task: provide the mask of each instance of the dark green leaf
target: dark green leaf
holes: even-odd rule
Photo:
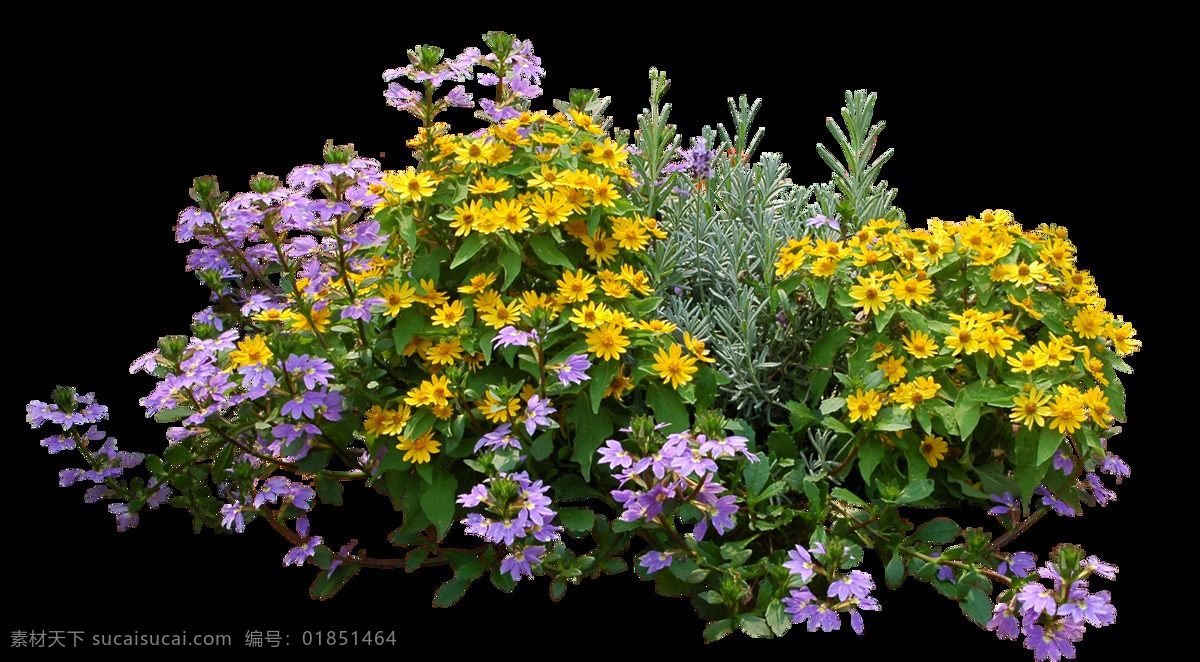
[[[322,502],[331,505],[338,506],[342,505],[342,501],[343,487],[341,482],[323,473],[318,473],[316,480],[316,486],[318,495]]]
[[[457,494],[457,481],[455,477],[444,469],[440,467],[434,470],[432,484],[424,485],[421,491],[420,502],[422,510],[436,528],[439,540],[444,538],[453,519],[456,505],[455,501]]]
[[[943,517],[938,517],[923,524],[911,535],[912,539],[930,542],[936,544],[947,544],[953,542],[959,535],[961,528],[953,520]]]
[[[563,267],[570,270],[574,271],[575,267],[565,255],[558,249],[554,240],[548,236],[542,235],[531,238],[529,244],[535,254],[546,264]]]
[[[902,489],[896,503],[903,504],[917,502],[929,496],[933,492],[934,482],[932,479],[923,479],[923,480],[911,482]]]
[[[704,630],[704,639],[706,643],[710,643],[726,636],[733,630],[733,619],[729,618],[723,619],[711,622]]]
[[[885,580],[889,588],[894,589],[898,588],[903,581],[906,575],[905,565],[902,553],[896,552],[892,557],[885,569]]]
[[[456,254],[450,266],[452,270],[467,261],[482,249],[485,244],[485,240],[483,235],[477,232],[469,235],[463,242]]]
[[[585,532],[592,529],[595,519],[594,513],[590,509],[579,507],[559,507],[558,512],[559,522],[565,528],[570,531],[579,532]]]

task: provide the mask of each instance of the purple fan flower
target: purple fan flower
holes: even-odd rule
[[[569,357],[563,363],[561,368],[558,372],[558,377],[562,386],[567,386],[571,384],[580,383],[591,378],[584,371],[591,367],[591,363],[587,358],[586,354],[577,354]]]
[[[222,525],[228,529],[233,529],[240,533],[244,532],[245,528],[245,523],[240,502],[235,502],[232,504],[226,504],[222,506],[221,512],[223,516],[222,521]]]
[[[1034,651],[1035,660],[1049,660],[1056,662],[1063,657],[1070,659],[1075,659],[1075,650],[1071,642],[1080,640],[1082,636],[1082,626],[1078,626],[1066,620],[1058,620],[1044,625],[1030,624],[1023,627],[1023,631],[1026,636],[1023,647]]]
[[[1007,639],[1016,641],[1020,632],[1020,624],[1018,620],[1015,616],[1015,612],[1012,605],[1003,602],[996,605],[993,610],[993,618],[986,624],[985,628],[990,631],[995,629],[997,636],[1001,639]]]
[[[1053,458],[1052,466],[1056,469],[1060,470],[1064,475],[1069,475],[1073,469],[1073,463],[1070,458],[1063,454],[1062,450],[1060,449],[1055,451]]]
[[[556,412],[555,408],[549,406],[549,400],[541,400],[539,395],[533,394],[527,402],[527,407],[525,423],[526,430],[528,435],[532,435],[538,426],[550,427],[554,423],[548,417],[548,415]]]
[[[138,514],[129,513],[127,504],[121,503],[113,503],[108,506],[108,511],[116,516],[117,528],[118,533],[137,526],[139,519]]]
[[[997,570],[999,573],[1004,574],[1009,570],[1014,575],[1018,577],[1025,577],[1036,565],[1036,558],[1032,553],[1021,551],[1013,554],[1010,560],[999,563]]]
[[[492,448],[520,448],[520,442],[511,432],[511,423],[503,423],[496,428],[493,432],[483,435],[475,447],[473,451],[478,452],[480,448],[486,445]]]
[[[1014,497],[1011,493],[1006,491],[1003,496],[994,495],[990,495],[991,499],[1001,504],[989,510],[987,514],[1000,515],[1018,511],[1019,507]]]
[[[851,596],[861,599],[869,596],[870,591],[875,588],[873,578],[868,573],[852,569],[849,573],[841,575],[838,579],[830,581],[827,593],[828,597],[843,601],[848,600]]]
[[[1059,516],[1074,516],[1077,514],[1071,506],[1055,497],[1045,486],[1040,486],[1034,490],[1033,494],[1043,496],[1042,505],[1052,507]]]
[[[639,565],[647,568],[647,573],[653,573],[669,566],[673,563],[673,553],[652,550],[639,557]]]
[[[1113,453],[1107,453],[1106,457],[1101,463],[1101,471],[1116,477],[1116,484],[1120,485],[1124,477],[1130,476],[1130,466]]]
[[[620,443],[610,439],[606,441],[606,447],[598,449],[601,457],[598,463],[607,465],[613,468],[619,467],[626,468],[630,467],[633,462],[633,458],[631,454],[624,450]]]
[[[540,555],[546,551],[544,546],[531,546],[507,556],[502,562],[500,572],[508,572],[514,581],[518,581],[523,577],[533,578],[532,565],[539,562]]]
[[[1110,580],[1115,580],[1119,568],[1115,565],[1101,561],[1096,555],[1092,555],[1081,561],[1081,566],[1100,576]]]
[[[1101,507],[1106,506],[1109,501],[1115,500],[1117,496],[1115,492],[1106,488],[1099,478],[1095,473],[1089,472],[1084,475],[1089,484],[1090,489],[1097,502]]]
[[[789,569],[790,573],[800,575],[802,579],[807,582],[814,574],[814,562],[808,550],[797,544],[793,550],[789,551],[789,555],[790,561],[783,563],[783,567]]]
[[[315,549],[317,545],[322,544],[323,540],[322,536],[314,536],[302,545],[293,548],[286,553],[283,562],[285,566],[293,564],[299,566],[303,565],[306,559],[315,555]]]
[[[319,358],[310,359],[308,354],[298,356],[292,353],[284,364],[284,369],[293,375],[302,378],[306,388],[310,390],[314,389],[318,383],[327,386],[332,375],[331,371],[334,366],[326,360]]]
[[[531,340],[531,335],[510,325],[505,327],[500,330],[493,340],[494,347],[506,346],[527,346]]]
[[[1056,611],[1056,602],[1052,591],[1039,582],[1030,582],[1022,587],[1016,598],[1021,604],[1022,614],[1035,615],[1041,613],[1053,616]]]
[[[827,226],[835,230],[840,230],[840,225],[836,220],[830,219],[821,214],[820,214],[808,219],[805,223],[810,227],[816,227]]]

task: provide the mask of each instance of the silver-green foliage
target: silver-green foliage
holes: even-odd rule
[[[657,215],[670,236],[652,248],[650,265],[663,298],[659,313],[706,343],[717,360],[715,366],[729,381],[721,386],[725,408],[759,430],[787,419],[786,401],[821,395],[806,393],[811,369],[806,363],[812,344],[829,329],[844,322],[837,313],[815,303],[814,294],[803,285],[790,297],[781,290],[774,265],[787,241],[815,233],[825,239],[843,238],[871,218],[903,219],[903,213],[890,204],[897,192],[873,181],[892,150],[867,165],[882,123],[867,128],[875,99],[861,91],[848,98],[843,113],[851,136],[829,123],[848,163],[840,164],[819,144],[818,151],[835,172],[831,182],[807,187],[794,184],[787,176],[790,168],[777,153],[765,153],[750,162],[765,131],[761,126],[749,141],[750,126],[762,102],[728,99],[736,129],[732,137],[720,123],[713,176],[699,187],[680,172],[635,192]],[[651,109],[640,115],[636,142],[647,168],[641,180],[646,183],[673,156],[679,144],[672,125],[665,125],[669,104],[661,111],[656,107],[668,82],[652,70]],[[841,222],[841,231],[807,226],[806,220],[821,215]],[[715,134],[707,125],[702,132],[706,144],[713,147]]]

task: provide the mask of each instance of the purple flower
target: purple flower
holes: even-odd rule
[[[1008,570],[1014,575],[1018,577],[1025,577],[1036,565],[1036,558],[1031,552],[1016,552],[1008,561],[1004,561],[1000,563],[997,569],[998,573],[1005,574]]]
[[[587,354],[577,354],[569,357],[563,363],[558,372],[558,376],[560,383],[564,386],[571,384],[580,383],[591,378],[584,371],[592,366],[586,355]]]
[[[671,463],[671,468],[681,475],[686,476],[692,474],[699,478],[717,470],[716,462],[703,454],[699,448],[690,448],[675,456]]]
[[[315,555],[315,547],[323,542],[322,536],[314,536],[302,545],[293,548],[284,555],[283,566],[294,564],[301,567],[306,559]]]
[[[1033,494],[1043,496],[1042,505],[1052,507],[1059,516],[1075,516],[1076,512],[1071,506],[1056,498],[1045,486],[1040,486],[1034,490]]]
[[[514,581],[518,581],[523,577],[533,578],[532,565],[538,563],[540,555],[546,551],[544,546],[531,546],[509,555],[502,561],[500,571],[509,573]]]
[[[1075,623],[1081,625],[1086,622],[1096,627],[1101,627],[1115,622],[1116,610],[1110,603],[1111,597],[1108,591],[1101,591],[1094,594],[1087,592],[1087,581],[1078,581],[1073,584],[1068,596],[1068,600],[1058,606],[1058,615]]]
[[[222,506],[221,512],[223,516],[222,521],[222,525],[228,529],[235,529],[239,534],[245,531],[245,523],[242,508],[239,502],[235,502],[232,504],[226,504]]]
[[[836,230],[840,230],[840,225],[836,220],[830,219],[821,214],[819,214],[814,217],[807,219],[806,224],[811,227],[820,227],[824,225]]]
[[[518,345],[516,346],[527,346],[532,336],[528,333],[517,329],[513,326],[509,325],[502,328],[493,340],[494,347]]]
[[[511,423],[503,423],[492,432],[484,435],[475,446],[474,451],[478,452],[480,448],[486,445],[492,448],[520,448],[520,442],[511,432]]]
[[[1065,475],[1069,475],[1073,469],[1073,463],[1071,459],[1062,453],[1061,448],[1055,451],[1053,458],[1052,466],[1056,469],[1058,469]]]
[[[331,563],[327,574],[327,578],[332,577],[333,572],[340,566],[343,561],[343,557],[351,555],[354,548],[358,543],[358,539],[351,539],[340,549],[336,558]]]
[[[606,464],[613,468],[620,467],[627,468],[631,466],[633,462],[632,455],[623,449],[620,443],[611,439],[606,441],[606,447],[598,449],[601,456],[598,464]]]
[[[1097,475],[1089,471],[1085,476],[1089,484],[1090,489],[1097,502],[1101,507],[1106,506],[1108,502],[1116,499],[1116,493],[1106,488]]]
[[[1021,604],[1023,614],[1033,615],[1044,613],[1051,616],[1055,614],[1056,602],[1052,591],[1039,582],[1030,582],[1022,587],[1016,598]]]
[[[1130,466],[1113,453],[1107,453],[1106,457],[1101,463],[1101,471],[1108,474],[1116,476],[1116,484],[1120,485],[1124,477],[1130,476]]]
[[[648,573],[653,573],[669,566],[673,563],[673,553],[652,550],[639,557],[639,565],[646,567]]]
[[[284,364],[284,369],[293,375],[302,378],[307,389],[311,390],[318,384],[327,385],[332,375],[331,371],[334,366],[326,360],[319,358],[310,359],[308,354],[298,356],[292,353]]]
[[[453,107],[470,108],[474,107],[472,95],[466,92],[464,86],[458,85],[445,95],[445,100]]]
[[[108,511],[116,516],[117,531],[122,532],[126,530],[137,526],[139,519],[138,514],[129,513],[127,504],[121,503],[113,503],[108,506]]]
[[[41,440],[40,445],[46,448],[50,454],[55,454],[64,450],[75,447],[75,441],[71,438],[58,435],[54,435]]]
[[[1093,573],[1110,580],[1115,580],[1119,568],[1115,565],[1101,561],[1096,555],[1092,555],[1081,561],[1081,566],[1085,568]]]
[[[872,576],[867,573],[857,570],[852,570],[835,580],[831,580],[827,592],[828,597],[843,601],[848,600],[851,596],[861,599],[867,597],[875,587]]]
[[[1035,660],[1049,660],[1056,662],[1061,658],[1075,659],[1075,651],[1071,642],[1079,640],[1082,636],[1082,626],[1077,626],[1065,620],[1058,620],[1045,625],[1031,624],[1024,626],[1023,631],[1026,636],[1024,647],[1035,652]]]
[[[550,427],[555,425],[547,415],[557,412],[555,408],[549,406],[550,400],[541,400],[539,395],[533,394],[527,402],[527,408],[525,422],[526,430],[528,435],[532,435],[538,426]]]
[[[783,567],[789,569],[790,574],[798,574],[806,583],[814,574],[814,562],[808,550],[797,544],[793,550],[789,551],[789,555],[790,561],[783,563]]]
[[[716,499],[712,506],[702,507],[692,502],[703,511],[710,514],[713,526],[717,529],[718,534],[722,535],[733,527],[735,523],[733,517],[739,508],[735,505],[736,495],[728,495]],[[701,519],[692,532],[697,541],[702,540],[707,531],[707,519]]]
[[[989,510],[987,514],[996,515],[1001,515],[1017,511],[1019,507],[1014,497],[1011,493],[1006,491],[1003,496],[993,495],[989,495],[992,500],[1002,504]]]
[[[1020,630],[1020,625],[1012,605],[1005,603],[1000,603],[994,606],[992,619],[986,624],[985,628],[990,631],[995,630],[998,638],[1002,639],[1017,640]]]

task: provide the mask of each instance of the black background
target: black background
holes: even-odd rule
[[[40,40],[17,80],[24,120],[16,133],[25,154],[15,162],[18,207],[8,209],[11,254],[27,258],[22,277],[10,281],[12,342],[6,423],[19,486],[8,491],[9,592],[22,606],[7,630],[228,633],[239,646],[246,630],[282,630],[295,650],[305,629],[395,630],[400,641],[422,642],[447,651],[559,651],[570,642],[615,645],[628,654],[646,650],[645,638],[680,652],[699,651],[703,623],[684,600],[663,598],[632,576],[609,577],[571,588],[562,603],[550,602],[545,579],[524,582],[509,596],[481,582],[454,609],[431,609],[432,590],[447,577],[437,568],[414,574],[365,570],[331,601],[315,602],[306,595],[316,568],[281,567],[289,545],[260,521],[242,535],[192,535],[186,514],[169,509],[143,512],[141,526],[119,535],[103,504],[82,504],[83,487],[57,488],[57,471],[77,464],[67,452],[52,457],[36,444],[53,429],[30,430],[15,417],[29,399],[47,400],[55,385],[74,384],[111,408],[103,427],[126,450],[159,451],[165,427],[147,420],[136,401],[152,390],[152,377],[128,374],[128,365],[166,333],[185,333],[192,313],[208,305],[205,291],[183,267],[190,246],[174,244],[172,230],[195,175],[217,174],[223,190],[242,192],[257,171],[284,176],[296,165],[319,162],[323,141],[354,142],[360,154],[400,169],[411,163],[403,142],[415,132],[416,120],[385,105],[381,71],[406,64],[406,48],[432,42],[454,56],[488,29],[506,29],[531,40],[548,73],[534,107],[547,109],[571,87],[596,87],[614,99],[607,112],[619,128],[633,129],[649,95],[647,68],[657,65],[673,80],[667,98],[686,143],[704,124],[733,126],[725,97],[764,98],[756,124],[768,130],[759,150],[781,152],[798,184],[829,179],[813,148],[818,141],[837,151],[823,118],[838,115],[848,88],[877,91],[876,119],[888,122],[878,146],[897,150],[882,172],[914,227],[931,215],[954,221],[987,208],[1009,208],[1027,228],[1044,221],[1064,224],[1112,310],[1135,324],[1148,349],[1131,360],[1138,374],[1125,377],[1130,421],[1111,447],[1133,466],[1116,502],[1075,519],[1049,518],[1012,546],[1045,557],[1055,542],[1071,541],[1123,568],[1116,583],[1097,578],[1091,589],[1111,588],[1119,614],[1115,627],[1088,630],[1079,658],[1105,659],[1104,651],[1137,634],[1156,616],[1136,602],[1158,580],[1143,537],[1167,472],[1155,463],[1157,406],[1152,374],[1165,346],[1149,296],[1154,265],[1147,243],[1164,235],[1153,205],[1159,176],[1144,111],[1160,101],[1147,54],[1119,47],[1116,26],[1075,34],[1052,31],[993,34],[981,29],[898,40],[842,38],[832,24],[786,27],[774,33],[731,31],[723,19],[705,25],[607,29],[582,21],[552,30],[524,28],[525,20],[427,28],[389,13],[352,30],[315,17],[293,25],[270,13],[139,28],[120,15],[86,16]],[[911,578],[899,591],[876,590],[884,611],[866,614],[866,635],[794,632],[781,641],[751,642],[739,633],[704,649],[709,652],[850,650],[856,653],[938,650],[939,641],[1001,659],[1028,659],[1029,653],[971,625],[954,604]],[[366,491],[348,493],[343,510],[320,507],[313,528],[334,548],[354,536],[372,557],[394,556],[384,537],[400,520],[384,500]],[[472,131],[478,122],[461,109],[446,116],[456,130]],[[866,567],[882,585],[882,567],[870,555]]]

